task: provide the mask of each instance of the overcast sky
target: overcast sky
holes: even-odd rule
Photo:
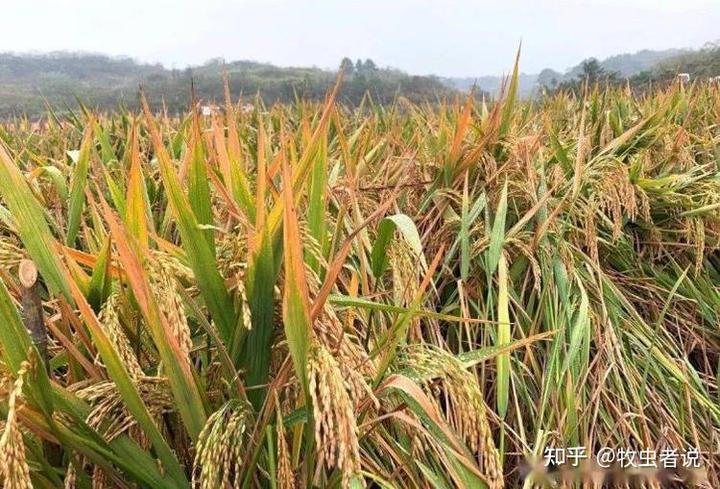
[[[547,66],[561,71],[590,56],[601,57],[648,48],[695,47],[720,39],[720,0],[513,0],[491,1],[447,0],[234,0],[117,0],[110,2],[98,0],[3,0],[0,18],[0,51],[26,52],[30,51],[75,50],[121,55],[180,68],[216,57],[265,61],[280,65],[312,65],[334,69],[343,56],[371,58],[382,66],[393,66],[411,73],[462,76],[499,74],[509,70],[517,44],[523,40],[522,71],[536,72]]]

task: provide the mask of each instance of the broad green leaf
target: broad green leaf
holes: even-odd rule
[[[126,204],[125,212],[123,213],[125,222],[129,232],[135,237],[142,250],[146,250],[149,246],[148,233],[148,217],[150,213],[147,208],[147,190],[145,186],[141,164],[139,146],[137,133],[137,129],[134,125],[131,129],[130,154],[130,166],[128,178]]]
[[[94,311],[99,312],[102,305],[109,295],[112,281],[109,268],[110,266],[111,242],[110,237],[108,236],[97,258],[88,287],[87,298]]]
[[[393,375],[380,386],[378,395],[386,393],[393,393],[399,396],[413,413],[417,416],[434,437],[435,441],[442,446],[446,459],[446,468],[453,480],[456,487],[470,489],[481,489],[487,486],[468,449],[458,440],[457,436],[441,417],[438,409],[435,405],[418,386],[409,379],[400,375]]]
[[[67,300],[72,301],[70,290],[65,277],[60,269],[58,256],[55,252],[56,242],[45,219],[45,215],[42,207],[35,197],[19,168],[12,160],[2,144],[0,144],[0,193],[7,204],[24,245],[46,283],[51,292],[63,294]]]
[[[283,292],[283,318],[286,337],[297,375],[305,393],[308,394],[307,375],[308,351],[313,333],[310,317],[310,303],[305,274],[305,268],[298,224],[298,218],[293,200],[290,170],[286,162],[283,173],[283,197],[285,201],[283,226],[284,242],[285,282]]]
[[[190,164],[188,183],[188,200],[198,222],[200,228],[213,225],[213,216],[204,150],[200,137],[199,129],[193,133],[194,135],[189,150],[192,154]],[[204,229],[202,232],[206,240],[211,251],[215,254],[215,247],[213,233],[213,229]]]
[[[173,451],[165,439],[141,397],[133,380],[127,371],[124,364],[91,308],[76,285],[70,281],[71,289],[79,309],[92,336],[93,342],[101,357],[108,373],[116,385],[126,407],[152,442],[153,446],[162,462],[164,468],[179,487],[190,487],[182,469]]]
[[[521,46],[519,46],[516,55],[512,74],[510,78],[510,84],[503,102],[500,128],[498,138],[502,138],[507,134],[512,122],[513,111],[518,92],[519,78],[519,62],[521,50]]]
[[[92,137],[92,132],[86,131],[78,154],[71,182],[71,188],[68,206],[68,219],[66,241],[67,246],[73,246],[77,237],[80,226],[85,200],[85,193],[87,186],[87,179],[93,142]]]
[[[562,368],[564,374],[569,368],[574,373],[575,380],[579,380],[580,370],[579,360],[584,349],[589,347],[590,328],[589,313],[589,302],[587,294],[579,278],[576,282],[581,294],[581,301],[573,324],[569,335],[570,341],[565,362]]]
[[[487,271],[488,275],[494,274],[499,262],[505,239],[505,227],[507,211],[507,195],[508,185],[506,181],[503,187],[497,209],[495,214],[490,237],[490,244],[487,253]]]
[[[162,178],[172,211],[176,218],[176,223],[182,238],[182,244],[204,300],[224,340],[229,343],[232,337],[235,326],[235,315],[233,303],[218,269],[213,248],[206,238],[206,232],[201,230],[199,221],[181,188],[174,167],[150,112],[147,102],[143,99],[143,107],[157,156]]]
[[[269,370],[273,335],[275,328],[273,313],[275,306],[274,288],[277,280],[277,272],[275,268],[275,251],[267,234],[268,230],[263,225],[262,234],[259,240],[260,246],[248,267],[246,282],[246,287],[251,314],[252,328],[247,334],[243,356],[238,360],[240,333],[244,331],[241,326],[236,327],[236,336],[231,345],[231,354],[236,362],[241,364],[246,371],[246,384],[255,388],[248,393],[249,398],[255,407],[260,407],[264,398],[264,390],[256,387],[266,383]]]
[[[64,201],[68,199],[68,190],[65,177],[58,167],[47,165],[38,168],[31,173],[39,177],[42,176],[48,176],[56,189],[60,198]]]
[[[498,275],[498,307],[497,316],[498,324],[496,340],[496,346],[501,347],[507,345],[511,342],[511,328],[509,310],[508,273],[506,259],[504,253],[501,253],[499,260]],[[497,370],[496,389],[498,415],[503,419],[507,412],[510,386],[510,353],[503,353],[497,356],[496,365]]]
[[[422,245],[419,234],[415,225],[411,218],[404,214],[398,214],[381,219],[378,229],[378,234],[371,252],[372,270],[375,277],[381,277],[387,266],[388,259],[387,252],[387,248],[394,235],[396,229],[400,232],[411,248],[423,262],[424,258]]]
[[[192,440],[196,440],[206,421],[205,409],[199,387],[194,378],[187,356],[181,349],[177,338],[167,320],[160,312],[156,297],[151,289],[147,278],[137,253],[138,245],[133,243],[134,238],[125,230],[106,202],[101,200],[103,211],[119,253],[119,260],[122,265],[136,301],[142,313],[165,370],[181,417]]]
[[[327,153],[327,143],[326,139],[322,139],[315,160],[311,175],[308,203],[308,226],[310,234],[318,243],[321,251],[325,250],[326,234],[325,226],[326,214],[326,201],[328,162]],[[314,256],[308,256],[307,261],[310,268],[319,274],[319,262]]]

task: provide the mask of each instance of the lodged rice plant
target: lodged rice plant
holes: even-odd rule
[[[617,88],[589,87],[583,97],[562,92],[534,102],[516,101],[517,65],[503,97],[491,104],[473,98],[417,106],[400,99],[392,106],[376,106],[369,97],[354,110],[335,102],[336,88],[322,105],[304,102],[240,111],[228,92],[221,111],[202,118],[198,105],[180,119],[152,112],[143,97],[143,112],[50,114],[40,127],[22,119],[4,123],[0,131],[0,476],[4,488],[362,488],[456,488],[551,487],[554,468],[542,463],[548,449],[583,447],[590,457],[565,484],[633,483],[657,487],[659,474],[602,470],[590,461],[603,447],[657,451],[698,447],[701,467],[670,473],[690,484],[719,487],[720,407],[720,92],[713,86],[676,86],[641,95]]]

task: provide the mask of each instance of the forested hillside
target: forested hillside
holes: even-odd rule
[[[681,72],[690,74],[692,78],[708,78],[720,76],[720,46],[716,43],[710,43],[700,50],[680,53],[659,63],[656,71],[659,76],[672,76],[677,73]]]
[[[248,98],[253,98],[260,93],[265,102],[290,102],[299,97],[317,100],[323,98],[336,79],[336,72],[315,68],[286,68],[264,63],[246,61],[226,62],[220,59],[212,60],[202,65],[181,70],[167,69],[161,65],[141,64],[129,58],[115,58],[91,54],[57,53],[38,55],[7,54],[0,54],[0,117],[26,114],[34,117],[46,111],[48,106],[60,110],[77,105],[77,100],[102,110],[112,109],[120,105],[137,107],[137,90],[141,85],[158,107],[163,99],[168,110],[172,113],[184,110],[190,100],[191,80],[198,96],[204,100],[222,99],[223,78],[227,73],[231,90]],[[375,102],[386,103],[400,95],[414,102],[433,101],[456,93],[433,77],[409,75],[397,70],[377,67],[372,60],[344,61],[345,80],[339,98],[343,103],[358,104],[367,92]]]
[[[78,106],[78,100],[92,108],[109,110],[122,106],[137,109],[138,89],[142,86],[157,110],[164,106],[172,115],[187,109],[193,84],[197,96],[205,101],[220,100],[223,95],[223,79],[227,75],[231,91],[249,100],[259,95],[266,103],[294,101],[298,98],[321,100],[335,81],[338,71],[309,67],[280,67],[267,63],[213,59],[204,64],[179,70],[167,68],[160,64],[140,63],[130,58],[81,53],[58,52],[47,54],[22,54],[0,53],[0,118],[26,115],[37,118],[50,108],[61,111]],[[645,50],[630,54],[622,54],[599,60],[590,58],[561,73],[549,68],[538,73],[520,74],[518,81],[518,96],[525,98],[537,93],[540,88],[552,90],[577,87],[584,79],[623,82],[628,79],[636,86],[670,79],[680,72],[688,72],[694,79],[720,76],[720,49],[713,43],[698,50],[673,49],[660,51]],[[499,94],[503,79],[500,75],[459,78],[441,78],[433,76],[414,76],[392,68],[380,68],[371,59],[353,61],[345,57],[339,64],[345,79],[338,99],[343,103],[356,106],[367,93],[376,103],[388,103],[401,96],[415,103],[432,102],[453,97],[474,87],[477,93]]]
[[[587,76],[587,68],[591,69],[590,76],[606,74],[619,81],[629,78],[639,82],[651,79],[664,79],[675,75],[680,66],[681,71],[699,72],[714,71],[706,69],[711,65],[706,62],[712,48],[708,46],[703,49],[695,51],[686,49],[646,50],[615,55],[602,59],[588,58],[562,72],[549,68],[544,69],[538,73],[520,73],[518,94],[522,97],[528,97],[538,93],[539,88],[552,89],[571,86]],[[491,76],[486,75],[475,77],[449,78],[442,79],[448,86],[461,90],[467,91],[473,86],[493,94],[498,94],[502,88],[503,76]],[[704,67],[698,70],[699,65]]]

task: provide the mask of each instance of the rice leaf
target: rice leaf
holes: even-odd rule
[[[215,256],[212,245],[208,241],[206,231],[201,230],[199,221],[181,188],[176,174],[168,153],[164,146],[159,132],[154,122],[147,103],[143,97],[143,107],[157,155],[163,181],[165,184],[169,202],[176,219],[190,266],[193,271],[206,304],[218,328],[223,339],[229,343],[232,339],[233,331],[236,323],[233,304],[216,265]]]
[[[283,292],[283,316],[284,326],[290,352],[297,375],[304,392],[308,393],[306,368],[309,344],[313,334],[310,318],[310,304],[305,275],[305,268],[298,224],[298,218],[293,200],[290,169],[286,162],[283,168],[283,198],[285,202],[283,226],[284,240],[285,284]]]
[[[60,269],[58,256],[54,253],[56,241],[52,236],[42,208],[30,189],[18,167],[12,160],[4,147],[0,143],[0,193],[7,204],[15,225],[26,249],[33,260],[52,293],[62,293],[67,300],[72,300],[69,287],[63,274]]]
[[[498,301],[497,312],[498,324],[496,340],[496,346],[500,347],[511,344],[511,327],[509,309],[508,274],[505,253],[501,253],[499,258],[498,275]],[[510,387],[510,353],[503,353],[498,355],[496,362],[497,374],[496,386],[498,415],[504,418],[507,412]]]
[[[490,275],[494,274],[500,260],[505,239],[505,227],[507,212],[507,195],[508,185],[506,181],[503,187],[495,214],[494,220],[490,237],[490,244],[487,253],[487,273]]]
[[[71,188],[68,206],[68,220],[66,242],[68,246],[74,245],[80,225],[85,199],[85,192],[93,140],[92,133],[89,129],[85,134],[77,159],[71,183]]]

